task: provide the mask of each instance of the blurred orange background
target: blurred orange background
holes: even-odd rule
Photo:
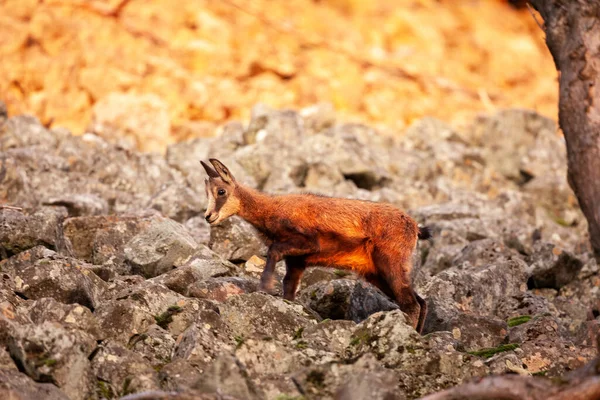
[[[78,135],[91,127],[94,120],[128,118],[137,112],[150,136],[136,143],[145,150],[159,150],[167,144],[193,136],[213,134],[216,124],[232,119],[247,120],[253,105],[259,102],[278,108],[299,108],[319,102],[332,102],[340,120],[368,122],[398,131],[422,116],[433,116],[460,126],[478,113],[506,107],[529,107],[555,119],[557,111],[557,74],[544,41],[544,35],[527,8],[516,9],[502,0],[374,0],[370,1],[348,0],[198,0],[177,2],[164,0],[0,0],[0,98],[7,103],[10,114],[32,113],[48,126],[65,126]]]

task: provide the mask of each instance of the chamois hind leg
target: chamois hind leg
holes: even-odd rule
[[[286,269],[286,274],[283,280],[283,295],[284,299],[292,301],[295,299],[296,292],[300,282],[303,274],[306,268],[305,257],[297,257],[289,256],[285,257]]]
[[[395,295],[387,283],[385,279],[378,274],[369,274],[363,277],[365,280],[382,291],[384,294],[392,300],[395,301]]]
[[[396,302],[400,308],[408,317],[408,323],[416,329],[420,333],[423,324],[419,324],[421,315],[421,305],[414,290],[411,287],[410,273],[412,268],[410,261],[410,256],[404,256],[397,251],[384,249],[375,249],[374,254],[374,262],[378,273],[386,282],[394,296]]]
[[[420,305],[420,311],[419,320],[417,326],[417,332],[422,333],[424,326],[425,321],[427,314],[428,309],[426,301],[415,292],[414,293],[416,297],[416,298]]]

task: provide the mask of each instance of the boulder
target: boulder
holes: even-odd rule
[[[46,321],[38,325],[28,325],[19,327],[9,343],[8,348],[11,356],[20,369],[37,382],[51,382],[61,389],[68,398],[82,400],[90,397],[94,393],[95,382],[88,358],[96,348],[96,342],[93,337],[82,331],[63,328],[60,324],[54,322]]]
[[[143,333],[133,335],[129,340],[127,347],[135,353],[141,355],[154,369],[158,369],[171,362],[171,358],[175,344],[175,337],[166,330],[155,324],[148,327]]]
[[[64,304],[57,301],[52,298],[42,298],[34,301],[29,307],[28,312],[29,316],[34,324],[42,324],[46,321],[56,322],[68,329],[77,329],[83,331],[98,340],[103,338],[98,322],[92,313],[87,307],[77,304]]]
[[[189,287],[197,283],[203,282],[208,279],[228,275],[235,271],[235,266],[221,259],[213,253],[207,247],[195,252],[185,264],[151,280],[164,285],[170,289],[183,295],[188,295]]]
[[[110,300],[102,304],[94,311],[94,315],[98,323],[104,339],[109,339],[122,344],[128,344],[132,337],[143,334],[150,325],[155,324],[154,315],[140,306],[136,301],[129,299],[122,299],[118,300]]]
[[[69,254],[69,247],[64,238],[62,226],[62,222],[67,216],[65,210],[60,207],[45,207],[31,214],[27,214],[16,209],[6,208],[0,208],[0,259],[4,259],[37,246],[44,246],[54,251]]]
[[[184,226],[197,243],[208,246],[210,239],[210,235],[211,227],[205,219],[204,214],[187,219],[184,223]]]
[[[299,293],[299,299],[323,318],[334,319],[345,319],[359,322],[365,319],[370,315],[377,312],[399,309],[398,305],[375,287],[365,282],[358,280],[337,279],[335,280],[320,282],[308,287]]]
[[[249,259],[254,255],[266,256],[267,248],[259,237],[258,232],[250,224],[238,217],[233,217],[215,226],[211,227],[209,247],[219,255],[225,259],[233,262],[240,261],[245,261]]]
[[[69,304],[77,303],[92,310],[98,306],[104,295],[107,288],[107,284],[87,268],[85,263],[73,258],[64,257],[44,247],[38,246],[14,256],[0,264],[3,271],[12,277],[17,292],[29,299],[38,299],[50,297],[62,303]]]
[[[147,278],[151,278],[162,274],[171,270],[172,268],[184,265],[192,256],[197,249],[198,245],[185,229],[183,226],[169,219],[165,219],[161,221],[154,221],[148,228],[132,238],[125,246],[123,250],[125,260],[131,267],[133,273],[139,274]]]
[[[355,327],[349,347],[349,353],[359,355],[366,352],[373,354],[385,367],[394,369],[397,373],[397,378],[401,383],[400,387],[408,397],[417,397],[458,383],[471,377],[487,375],[489,371],[482,361],[473,356],[469,356],[456,350],[457,342],[451,335],[444,333],[434,333],[421,338],[406,322],[404,315],[398,310],[389,312],[373,314]]]
[[[316,323],[316,318],[300,305],[289,302],[262,293],[241,294],[229,297],[225,302],[219,305],[219,310],[224,322],[231,328],[233,335],[244,338],[257,337],[271,337],[278,340],[290,340],[298,329],[306,327]]]
[[[193,387],[200,393],[211,394],[216,394],[220,396],[230,396],[234,398],[253,400],[263,399],[264,395],[260,392],[249,378],[243,365],[233,357],[229,355],[223,354],[214,360],[199,380]]]
[[[95,375],[98,381],[98,387],[100,394],[106,398],[113,398],[127,395],[133,393],[150,390],[155,390],[160,388],[157,372],[154,369],[142,356],[118,344],[109,342],[109,343],[101,345],[98,351],[94,356],[91,363]]]
[[[194,323],[187,328],[177,339],[173,353],[173,361],[183,360],[193,364],[200,372],[204,372],[209,364],[221,353],[231,352],[234,348],[235,342],[230,335],[225,335],[211,325],[200,323]]]
[[[193,363],[181,358],[177,358],[169,363],[162,366],[159,372],[159,378],[163,389],[172,392],[188,392],[199,379],[202,373],[200,369],[195,365]]]
[[[154,315],[157,315],[165,311],[170,307],[186,301],[185,297],[169,289],[163,285],[149,280],[142,280],[137,283],[125,287],[117,291],[113,291],[113,299],[118,301],[123,300],[128,300],[132,301],[141,309]]]
[[[529,288],[548,288],[559,289],[574,280],[583,266],[583,262],[571,253],[550,243],[544,243],[538,242],[534,248],[534,252],[528,258],[529,266],[527,270],[529,277],[527,283]]]
[[[74,217],[67,219],[64,223],[64,231],[73,248],[74,256],[94,264],[100,265],[112,260],[123,262],[123,248],[132,238],[146,229],[157,218],[150,215],[131,215],[91,216]]]
[[[256,292],[258,289],[259,281],[255,279],[236,277],[218,277],[214,278],[210,278],[192,283],[187,289],[187,295],[191,297],[214,300],[216,301],[223,302],[231,296],[239,294]]]
[[[69,217],[75,217],[87,215],[91,216],[108,214],[109,208],[108,201],[94,194],[65,194],[67,195],[60,196],[46,200],[45,204],[53,206],[57,206],[66,207]]]
[[[64,392],[51,383],[42,383],[36,382],[23,373],[17,371],[0,369],[0,396],[5,399],[34,400],[42,399],[49,400],[69,400],[75,397],[70,397]]]

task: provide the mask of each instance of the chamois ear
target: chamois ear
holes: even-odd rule
[[[219,174],[210,166],[203,161],[200,161],[200,162],[204,168],[207,174],[210,178],[218,178],[219,176]]]
[[[235,179],[231,173],[225,165],[218,160],[216,159],[209,159],[209,160],[214,167],[218,174],[224,182],[231,184],[235,182]]]

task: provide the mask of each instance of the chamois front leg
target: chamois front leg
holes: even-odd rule
[[[274,279],[273,277],[276,264],[285,257],[292,256],[304,256],[318,251],[318,245],[306,238],[298,238],[292,241],[280,242],[273,243],[269,248],[267,254],[267,262],[262,274],[259,290],[269,293],[273,292]]]
[[[259,290],[273,295],[274,278],[273,277],[276,264],[281,260],[283,256],[281,254],[278,250],[276,244],[272,244],[269,248],[267,254],[267,260],[266,265],[262,273],[260,283]]]

